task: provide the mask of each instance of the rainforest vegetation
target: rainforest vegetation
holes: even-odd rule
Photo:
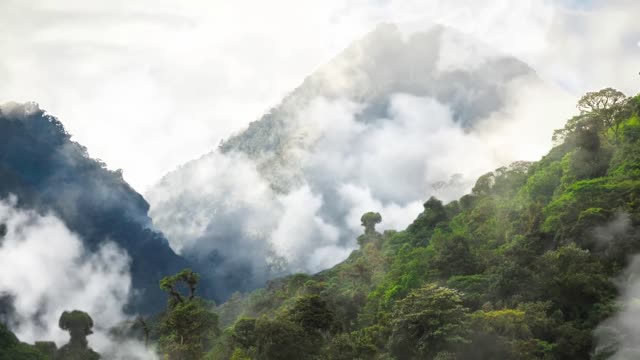
[[[628,97],[612,88],[586,94],[578,104],[579,113],[553,134],[555,145],[539,162],[517,162],[480,176],[470,194],[447,204],[433,197],[424,202],[424,210],[405,230],[377,232],[376,226],[385,215],[372,212],[362,215],[363,234],[357,239],[359,246],[343,263],[314,275],[296,274],[269,282],[264,288],[245,294],[238,293],[218,306],[198,296],[199,275],[189,269],[164,278],[158,286],[168,295],[166,309],[154,316],[140,319],[121,330],[123,336],[136,337],[157,348],[161,358],[174,360],[381,359],[459,359],[575,359],[640,358],[627,344],[628,328],[619,328],[610,319],[629,309],[622,296],[634,285],[628,270],[640,248],[640,96]],[[72,312],[63,314],[59,326],[71,333],[71,342],[57,351],[52,344],[23,345],[5,328],[0,326],[0,359],[72,359],[60,354],[70,349],[94,356],[85,339],[93,324],[87,314]]]

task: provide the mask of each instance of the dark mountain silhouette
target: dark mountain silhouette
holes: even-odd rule
[[[123,180],[121,172],[108,170],[102,162],[89,157],[86,148],[72,140],[60,121],[45,112],[34,103],[20,104],[11,103],[0,107],[0,198],[6,198],[11,194],[17,197],[19,207],[43,212],[52,212],[65,222],[68,228],[76,233],[82,238],[88,250],[95,250],[103,241],[111,240],[127,251],[131,259],[132,284],[136,294],[130,304],[133,310],[149,313],[162,309],[167,297],[158,289],[158,282],[164,276],[188,266],[187,262],[173,252],[163,235],[149,228],[151,221],[147,214],[149,206],[143,197],[134,190]]]

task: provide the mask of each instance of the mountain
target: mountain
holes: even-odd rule
[[[81,238],[89,251],[96,251],[105,241],[112,241],[127,252],[131,261],[130,267],[133,288],[136,293],[130,304],[132,309],[144,313],[159,311],[165,305],[166,297],[157,286],[162,277],[188,266],[188,262],[175,254],[162,234],[151,229],[151,220],[148,215],[149,206],[142,196],[134,191],[123,179],[121,172],[108,170],[102,162],[90,158],[85,148],[72,140],[60,121],[32,103],[22,104],[10,103],[0,106],[0,199],[5,199],[12,195],[17,197],[17,207],[34,210],[40,213],[52,213],[63,221],[66,226]]]
[[[150,213],[156,227],[166,234],[173,248],[215,273],[215,292],[224,298],[234,291],[250,289],[275,276],[296,271],[315,272],[331,266],[347,256],[356,246],[354,240],[359,230],[358,219],[362,211],[374,208],[384,214],[386,228],[403,227],[429,194],[439,194],[450,200],[468,190],[474,178],[510,156],[507,152],[488,149],[479,129],[509,121],[495,118],[509,110],[518,89],[546,86],[526,64],[514,58],[497,53],[482,43],[448,28],[436,25],[419,32],[407,33],[396,25],[383,24],[348,48],[308,77],[280,103],[239,133],[222,142],[219,148],[170,172],[145,195],[151,205]]]
[[[402,94],[432,98],[450,108],[453,121],[465,129],[471,129],[485,118],[505,105],[509,83],[515,79],[530,77],[538,81],[534,71],[526,64],[515,58],[498,54],[486,45],[452,29],[437,25],[420,32],[406,34],[395,24],[382,24],[362,39],[352,44],[334,59],[311,75],[276,107],[249,125],[247,129],[229,138],[219,146],[222,153],[239,152],[259,161],[259,170],[276,190],[285,192],[300,184],[302,175],[298,171],[303,165],[297,153],[301,149],[313,151],[315,136],[302,118],[302,124],[295,123],[301,112],[318,99],[351,101],[361,106],[354,115],[357,121],[370,125],[393,116],[393,95]]]
[[[565,127],[556,132],[558,144],[537,162],[516,162],[480,176],[471,192],[448,204],[433,197],[426,201],[421,212],[405,230],[378,232],[374,227],[380,220],[379,214],[367,213],[362,218],[364,232],[358,239],[359,247],[344,262],[314,275],[297,274],[275,280],[250,294],[236,295],[218,308],[222,325],[228,327],[211,350],[212,359],[264,358],[319,359],[448,359],[467,360],[496,359],[638,359],[638,298],[640,283],[640,96],[614,100],[617,92],[607,89],[584,96],[580,114],[568,120]]]

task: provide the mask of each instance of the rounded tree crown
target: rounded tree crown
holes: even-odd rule
[[[376,212],[368,212],[364,214],[363,214],[361,218],[362,225],[365,226],[372,224],[374,225],[379,223],[383,220],[380,214]]]
[[[85,312],[77,310],[74,310],[70,312],[64,311],[59,320],[59,327],[64,330],[72,332],[76,332],[77,331],[85,335],[92,334],[91,328],[93,327],[93,321],[91,317]]]
[[[376,212],[368,212],[361,216],[361,225],[366,228],[365,229],[365,233],[375,232],[375,225],[381,222],[382,218],[380,214]]]

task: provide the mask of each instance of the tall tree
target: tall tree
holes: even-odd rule
[[[466,342],[467,309],[463,306],[460,294],[455,290],[433,284],[429,284],[423,287],[413,291],[405,298],[397,302],[392,313],[392,332],[389,342],[389,347],[392,354],[400,360],[419,359],[433,359],[438,356],[442,356],[459,345]]]
[[[170,360],[192,360],[201,359],[213,339],[218,333],[218,319],[217,314],[213,312],[213,305],[195,295],[199,279],[199,275],[188,268],[177,274],[163,278],[160,282],[161,289],[167,291],[169,295],[168,307],[161,322],[161,330],[160,347]],[[181,293],[181,288],[187,288],[188,294]]]
[[[61,347],[57,353],[56,359],[63,360],[89,360],[100,359],[100,355],[88,347],[87,336],[93,333],[92,329],[94,324],[92,318],[84,311],[74,310],[70,312],[64,311],[59,320],[59,327],[64,330],[68,331],[70,335],[70,339],[69,343]]]

